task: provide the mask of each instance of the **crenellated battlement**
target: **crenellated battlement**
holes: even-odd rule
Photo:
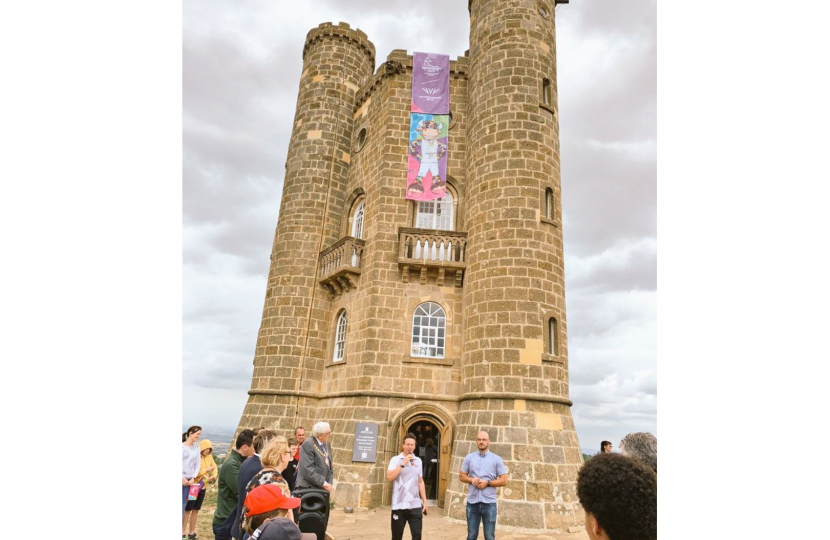
[[[358,90],[354,110],[357,111],[382,85],[385,80],[398,74],[411,73],[413,68],[413,56],[408,54],[405,49],[393,49],[387,57],[387,61],[379,66],[369,81]],[[466,54],[450,61],[450,77],[457,79],[467,79],[469,74],[469,58]]]
[[[375,60],[375,47],[364,31],[357,29],[352,29],[348,23],[342,22],[336,25],[330,22],[326,22],[311,30],[307,35],[303,51],[303,59],[305,60],[306,54],[309,49],[317,43],[327,39],[333,39],[351,42],[364,51],[369,58],[372,66],[374,66]]]

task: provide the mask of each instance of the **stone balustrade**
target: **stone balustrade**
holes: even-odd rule
[[[467,232],[445,231],[415,228],[399,228],[399,265],[402,271],[402,280],[408,283],[410,271],[417,270],[420,274],[420,283],[426,284],[430,276],[430,270],[434,270],[435,281],[437,285],[443,286],[447,272],[454,274],[456,287],[461,287],[464,270],[467,265],[466,257],[467,237]]]
[[[361,273],[360,266],[362,254],[365,246],[365,240],[355,238],[350,236],[346,236],[320,253],[320,261],[319,268],[320,278],[319,282],[327,288],[332,296],[336,296],[357,287],[357,279]]]

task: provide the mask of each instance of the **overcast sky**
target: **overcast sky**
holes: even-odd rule
[[[364,31],[375,45],[377,65],[394,49],[443,53],[454,59],[468,49],[469,23],[466,0],[422,0],[417,11],[407,1],[246,1],[188,0],[184,1],[183,64],[183,424],[195,423],[207,428],[235,428],[245,405],[264,299],[271,245],[277,222],[286,154],[296,102],[305,34],[322,22],[345,22]],[[572,410],[582,448],[596,449],[602,439],[612,440],[616,449],[621,436],[633,431],[657,432],[656,267],[656,6],[654,0],[575,0],[556,9],[563,210]]]

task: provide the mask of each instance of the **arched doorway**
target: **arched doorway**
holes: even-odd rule
[[[453,433],[453,422],[450,413],[442,407],[430,404],[421,404],[409,408],[399,415],[394,424],[393,433],[397,434],[399,442],[408,433],[413,433],[416,437],[416,455],[421,458],[424,465],[424,478],[428,503],[436,505],[443,508],[452,451]],[[427,444],[431,441],[432,445]]]

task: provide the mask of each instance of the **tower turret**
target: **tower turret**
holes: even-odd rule
[[[339,238],[339,224],[344,204],[353,122],[352,118],[357,90],[373,73],[376,50],[363,31],[351,29],[347,23],[324,23],[308,33],[303,51],[303,66],[292,133],[289,145],[279,219],[274,240],[262,321],[258,336],[250,396],[239,426],[273,425],[282,431],[290,431],[298,420],[303,418],[304,395],[312,395],[319,390],[329,318],[328,299],[318,280],[319,251]]]
[[[550,0],[471,0],[469,111],[467,135],[467,187],[468,265],[464,286],[462,380],[464,385],[457,416],[459,441],[453,450],[452,479],[448,494],[450,517],[463,519],[467,486],[456,478],[464,456],[475,450],[476,431],[489,430],[492,450],[503,458],[509,470],[509,486],[502,490],[499,502],[499,524],[542,529],[562,529],[582,521],[575,491],[575,481],[582,458],[570,411],[564,289],[564,268],[560,208],[560,178],[556,82],[554,2]]]

